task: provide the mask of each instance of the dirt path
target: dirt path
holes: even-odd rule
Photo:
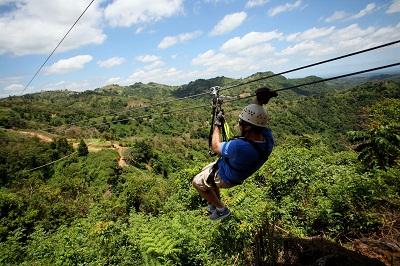
[[[113,144],[113,147],[117,149],[119,154],[119,161],[118,163],[120,167],[124,167],[128,166],[128,165],[125,160],[123,156],[124,148],[117,144]]]
[[[120,167],[124,167],[128,166],[123,156],[123,153],[126,148],[124,148],[117,144],[111,144],[113,145],[109,147],[111,148],[115,148],[118,151],[119,157],[118,163]],[[39,134],[35,132],[19,131],[18,130],[19,133],[32,136],[35,136],[42,140],[46,142],[51,142],[54,140],[50,137],[46,136],[42,134]],[[92,147],[89,143],[88,146],[88,150],[94,152],[99,151],[106,148]],[[76,147],[80,144],[78,143],[73,143],[73,146]]]
[[[37,132],[32,132],[18,131],[19,133],[28,135],[35,136],[42,140],[46,142],[51,142],[53,139],[47,136],[41,134],[35,133]]]

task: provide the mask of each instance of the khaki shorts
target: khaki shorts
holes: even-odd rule
[[[203,168],[202,172],[195,176],[192,182],[195,187],[203,191],[209,190],[214,188],[212,185],[207,183],[207,179],[212,170],[212,168],[215,163],[215,162],[210,164]],[[217,188],[230,188],[234,186],[236,185],[229,184],[223,181],[218,174],[219,173],[216,173],[214,179]]]

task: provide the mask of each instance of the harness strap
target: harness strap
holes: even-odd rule
[[[269,143],[267,139],[265,140],[266,142],[265,144],[266,146],[264,151],[255,141],[245,138],[239,138],[251,144],[256,150],[259,154],[260,157],[258,161],[253,162],[249,168],[251,169],[256,167],[261,161],[262,160],[267,161],[269,156],[268,151],[269,147]],[[225,157],[224,160],[231,169],[239,173],[243,173],[247,171],[244,170],[240,170],[232,166],[230,162],[229,163],[229,158]]]
[[[269,156],[268,151],[269,147],[269,143],[267,139],[266,140],[265,147],[267,149],[263,150],[255,141],[244,138],[239,138],[249,143],[256,149],[260,156],[259,160],[255,161],[250,167],[250,168],[254,168],[259,164],[261,160],[267,161]],[[218,159],[213,166],[211,171],[208,177],[207,178],[206,183],[212,186],[213,187],[217,187],[215,181],[215,177],[217,173],[218,169]],[[237,169],[231,165],[228,158],[223,158],[224,160],[228,165],[231,169],[239,173],[242,173],[246,171]],[[232,183],[235,185],[239,185],[241,183],[237,184]]]
[[[207,178],[206,182],[213,187],[217,187],[215,181],[215,176],[218,170],[218,161],[212,166],[212,170]]]

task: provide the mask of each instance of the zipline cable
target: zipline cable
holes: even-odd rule
[[[174,113],[191,110],[203,107],[208,107],[211,105],[207,104],[203,104],[205,105],[201,105],[190,107],[178,109],[156,113],[149,114],[147,115],[143,115],[134,117],[130,117],[126,119],[115,120],[115,121],[105,123],[105,122],[100,123],[92,125],[82,126],[78,127],[81,128],[89,128],[100,125],[105,125],[114,123],[123,122],[130,120],[142,119],[146,118],[150,118],[154,116],[155,115],[162,115]]]
[[[392,64],[364,70],[350,73],[320,80],[302,84],[296,86],[292,86],[276,90],[274,91],[282,91],[296,88],[305,86],[319,83],[331,80],[347,77],[379,70],[400,65],[400,62]],[[202,107],[206,107],[210,105],[200,105],[196,106],[168,111],[142,116],[135,117],[131,117],[128,119],[118,120],[113,122],[122,122],[124,121],[151,117],[155,115],[161,115],[180,112],[190,110],[196,109]],[[71,156],[77,152],[77,151],[57,160],[41,166],[28,170],[29,171],[36,170],[55,163],[66,158]],[[250,95],[250,96],[239,98],[239,99],[224,101],[225,103],[232,102],[249,98],[256,95]],[[101,123],[95,125],[107,124],[109,123]],[[94,127],[92,125],[85,127]]]
[[[32,171],[37,170],[46,166],[53,164],[66,158],[72,156],[72,155],[78,153],[76,152],[78,151],[74,152],[59,159],[54,161],[41,166],[30,169],[27,171]]]
[[[20,94],[20,96],[22,95],[24,91],[25,91],[45,65],[61,44],[70,32],[88,9],[94,1],[95,0],[92,0],[90,3],[78,18],[72,26],[64,36],[58,44],[47,58],[45,61],[34,75],[26,86]]]
[[[220,90],[226,90],[245,85],[255,82],[270,78],[289,73],[330,62],[360,54],[382,48],[392,45],[400,43],[400,40],[394,41],[377,46],[369,48],[348,54],[329,59],[304,66],[292,69],[271,75],[252,80],[245,82],[224,87],[221,87]],[[209,94],[209,92],[204,92],[199,94],[191,95],[187,96],[162,102],[139,107],[130,109],[125,111],[118,112],[113,114],[108,114],[97,117],[94,117],[86,120],[80,121],[75,122],[70,124],[65,125],[75,125],[80,123],[87,122],[94,119],[98,119],[102,117],[107,116],[115,115],[129,112],[135,110],[154,107],[174,102],[197,97]],[[46,131],[50,130],[54,128],[49,128],[42,131],[48,132]],[[95,125],[107,124],[109,123],[101,123]]]
[[[396,63],[395,63],[383,66],[365,70],[360,71],[342,75],[337,76],[317,81],[307,83],[300,85],[303,86],[304,86],[318,83],[332,80],[337,79],[343,78],[360,74],[366,73],[383,69],[392,67],[399,66],[400,64],[400,62]],[[290,87],[284,88],[276,90],[274,91],[282,91],[292,89],[300,86],[292,86]]]
[[[276,90],[273,90],[276,92],[293,89],[300,87],[306,86],[328,81],[347,77],[356,75],[366,73],[383,69],[398,66],[400,65],[400,62],[392,64],[391,64],[378,67],[364,70],[351,73],[337,76],[329,78],[319,80],[298,85],[288,87]],[[243,97],[239,99],[224,101],[227,102],[232,102],[252,97],[256,96],[255,95],[251,95],[249,96]]]
[[[239,86],[246,85],[250,83],[260,81],[264,79],[270,78],[281,75],[293,72],[315,66],[331,62],[348,57],[349,57],[367,52],[368,52],[388,46],[400,43],[400,39],[395,41],[391,42],[377,46],[362,50],[348,54],[329,59],[304,66],[285,71],[279,73],[256,79],[246,82],[235,85],[230,86],[225,88],[221,88],[221,90],[224,90],[234,88]]]
[[[204,93],[197,94],[195,95],[191,95],[179,98],[166,101],[159,103],[152,104],[138,107],[123,111],[109,114],[106,114],[101,116],[95,117],[85,120],[78,121],[73,123],[65,124],[65,125],[69,126],[76,125],[80,123],[88,122],[92,120],[107,116],[113,116],[133,111],[134,110],[144,109],[148,108],[155,107],[169,103],[178,101],[186,99],[190,99],[196,97],[204,95],[209,94],[208,92],[204,92]],[[47,131],[52,129],[56,127],[51,127],[40,131],[48,132]],[[95,125],[107,124],[109,123],[99,123],[101,124],[97,124]],[[115,121],[115,120],[111,122],[117,122],[120,120]],[[144,116],[142,117],[146,117],[148,116]],[[79,126],[77,127],[81,127],[83,126]]]
[[[396,40],[391,42],[380,45],[362,50],[344,55],[325,60],[321,61],[311,64],[281,72],[245,82],[240,83],[219,88],[222,90],[226,90],[245,85],[255,82],[285,74],[297,71],[327,63],[349,57],[368,52],[382,48],[400,43],[400,40]],[[183,100],[197,97],[209,94],[209,92],[205,92],[197,94],[183,97],[163,102],[140,107],[134,108],[128,110],[115,113],[92,118],[88,120],[83,121],[79,121],[71,124],[66,125],[73,125],[84,122],[89,121],[93,119],[97,119],[102,117],[125,113],[130,111],[135,110],[154,107],[174,102]]]
[[[356,75],[366,73],[396,66],[400,66],[400,62],[396,63],[373,68],[341,75],[333,77],[310,82],[275,90],[276,92],[281,91],[293,89],[300,87],[311,85],[328,81]],[[162,115],[180,112],[184,111],[191,110],[203,107],[209,107],[211,104],[203,104],[205,105],[200,105],[192,107],[184,108],[168,111],[139,116],[134,117],[130,117],[127,119],[123,119],[111,122],[95,124],[95,125],[82,126],[81,128],[87,128],[99,125],[121,122],[131,120],[140,119],[152,117],[156,115]],[[231,100],[225,100],[224,103],[228,103],[246,99],[256,95],[249,95],[251,96],[242,97],[237,99]]]

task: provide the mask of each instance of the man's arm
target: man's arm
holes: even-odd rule
[[[253,99],[253,104],[257,104],[262,106],[263,104],[258,101],[256,96],[254,100]]]
[[[278,95],[276,91],[272,91],[269,89],[265,87],[264,87],[256,90],[256,98],[253,103],[261,105],[266,104],[267,104],[270,99],[274,97],[277,97]]]
[[[212,137],[212,148],[215,153],[219,155],[221,155],[221,142],[222,144],[221,137],[221,132],[220,127],[215,125]]]

